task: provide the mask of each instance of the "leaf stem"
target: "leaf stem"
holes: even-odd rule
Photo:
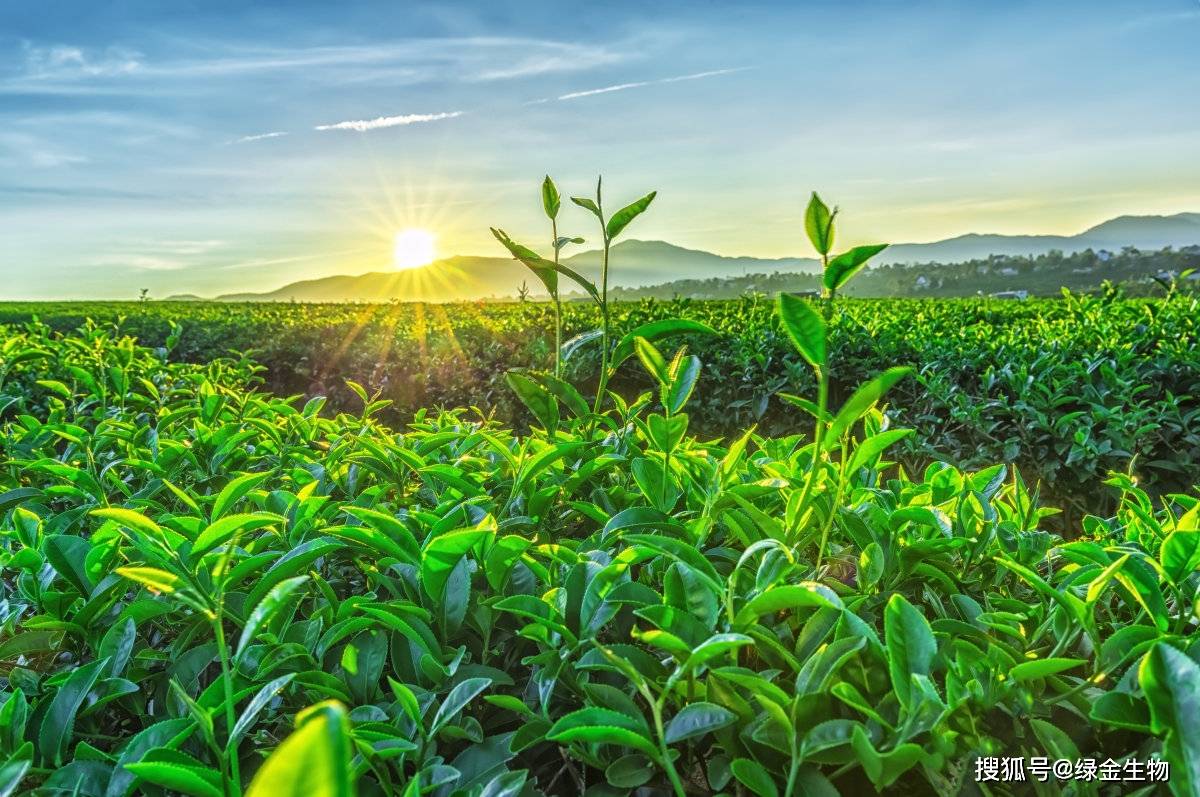
[[[236,723],[232,677],[229,664],[229,653],[222,622],[224,614],[223,597],[218,602],[216,615],[212,621],[221,666],[225,707],[226,733],[231,734]],[[238,755],[236,747],[226,750],[226,756],[230,772],[230,782],[234,797],[242,796]]]

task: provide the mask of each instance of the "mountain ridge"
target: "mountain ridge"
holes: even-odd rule
[[[435,302],[511,298],[523,282],[534,295],[545,295],[541,285],[525,267],[511,258],[457,254],[414,269],[312,278],[290,283],[272,291],[227,293],[216,297],[216,301],[297,301],[306,302],[387,301],[393,300]],[[1200,213],[1188,212],[1169,215],[1121,215],[1090,227],[1075,235],[1017,235],[986,233],[969,233],[933,242],[893,244],[873,261],[873,265],[953,263],[993,256],[1037,256],[1058,249],[1068,254],[1092,249],[1119,250],[1127,246],[1149,250],[1200,245]],[[813,274],[820,269],[817,259],[806,257],[765,258],[721,255],[660,241],[629,239],[612,246],[615,267],[609,284],[629,288],[660,284],[675,279],[709,279],[788,271]],[[592,280],[599,278],[600,250],[587,250],[565,258],[563,263]],[[198,297],[180,295],[169,299],[192,300]],[[564,280],[564,294],[576,287]]]

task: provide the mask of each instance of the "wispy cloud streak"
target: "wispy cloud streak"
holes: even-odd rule
[[[733,68],[720,69],[664,78],[656,80],[628,82],[594,89],[572,92],[557,96],[556,100],[568,100],[644,87],[699,79],[730,74],[747,70],[753,67],[737,67]],[[544,102],[547,100],[540,100],[535,102]]]
[[[429,114],[413,114],[383,117],[367,120],[352,120],[322,125],[317,125],[314,129],[319,131],[340,130],[348,130],[358,132],[364,132],[377,129],[423,123],[458,117],[463,115],[464,111],[455,111]]]
[[[246,143],[281,137],[289,135],[287,131],[274,131],[265,133],[244,136],[231,143]]]

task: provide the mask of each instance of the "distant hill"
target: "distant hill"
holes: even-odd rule
[[[505,257],[455,256],[416,269],[327,277],[296,282],[266,293],[233,293],[216,297],[220,301],[379,302],[392,300],[437,302],[513,297],[523,281],[535,295],[544,293],[536,278],[517,262]],[[1183,213],[1170,216],[1120,216],[1073,236],[969,234],[937,242],[893,245],[873,262],[877,264],[958,263],[994,256],[1038,256],[1060,249],[1065,255],[1091,249],[1117,252],[1127,246],[1149,250],[1200,244],[1200,213]],[[609,285],[636,289],[680,280],[699,281],[778,273],[814,274],[819,264],[812,258],[777,258],[731,257],[676,246],[662,241],[630,240],[613,245],[614,266]],[[593,280],[599,276],[600,251],[586,251],[564,259],[565,264]],[[575,290],[566,282],[564,292]]]
[[[1170,216],[1122,216],[1102,223],[1074,236],[969,234],[932,243],[892,245],[876,259],[877,264],[933,262],[951,263],[983,258],[993,255],[1015,255],[1034,256],[1057,250],[1067,253],[1103,249],[1118,251],[1126,246],[1151,250],[1200,244],[1200,213],[1182,213]]]
[[[627,240],[613,246],[610,255],[616,264],[615,273],[610,275],[610,285],[615,275],[618,284],[631,286],[655,284],[669,278],[686,278],[701,279],[736,276],[745,274],[780,271],[817,272],[820,264],[815,258],[764,258],[723,256],[700,250],[688,249],[660,241]],[[598,249],[580,253],[564,259],[564,264],[586,276],[599,275],[602,253]]]
[[[271,292],[227,294],[217,297],[218,301],[385,302],[390,300],[440,302],[513,295],[523,280],[533,288],[538,282],[523,265],[511,258],[466,256],[456,256],[435,261],[427,266],[400,271],[372,272],[359,275],[339,275],[295,282]]]

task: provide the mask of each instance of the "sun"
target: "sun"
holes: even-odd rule
[[[408,228],[396,232],[394,236],[394,267],[399,270],[411,269],[427,265],[435,259],[435,235],[426,229]]]

